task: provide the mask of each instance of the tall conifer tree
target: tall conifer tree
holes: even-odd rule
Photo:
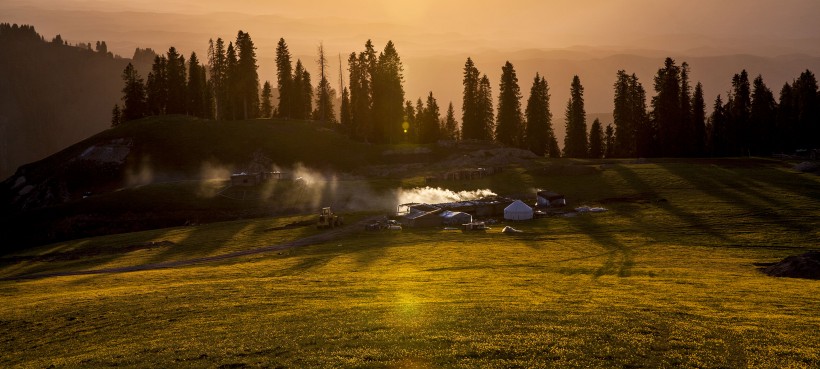
[[[454,109],[452,102],[450,102],[447,110],[443,128],[443,138],[449,140],[458,140],[460,135],[459,133],[458,122],[456,121]]]
[[[208,54],[210,71],[209,76],[210,85],[213,96],[213,117],[218,120],[225,119],[224,110],[227,103],[227,63],[226,52],[223,39],[218,38],[216,43],[210,40]]]
[[[479,126],[480,132],[479,140],[491,141],[494,139],[493,134],[495,128],[494,113],[492,97],[492,92],[489,78],[484,74],[479,82],[478,99]]]
[[[796,117],[795,100],[794,92],[791,84],[785,83],[780,92],[778,108],[777,110],[776,127],[777,133],[775,137],[776,140],[775,151],[780,153],[791,152],[795,147]]]
[[[705,102],[702,84],[698,82],[694,91],[692,107],[693,111],[692,117],[694,132],[693,155],[698,156],[702,156],[706,154],[707,133],[706,128],[706,119]]]
[[[465,139],[483,139],[481,114],[480,110],[479,93],[480,74],[471,58],[468,57],[465,63],[463,74],[463,90],[462,113],[462,137]]]
[[[186,67],[184,58],[174,47],[170,47],[167,53],[167,63],[166,67],[167,85],[167,94],[166,114],[185,114],[187,111],[187,98],[186,94],[187,86]]]
[[[749,155],[749,148],[750,134],[749,119],[751,111],[751,91],[748,74],[744,68],[739,74],[735,74],[732,80],[732,93],[728,102],[727,119],[727,133],[728,145],[726,154],[731,156],[744,155]]]
[[[818,97],[818,83],[814,74],[810,71],[806,69],[793,84],[792,88],[794,95],[794,105],[796,116],[795,125],[796,149],[803,149],[816,148],[820,147],[820,100]]]
[[[589,145],[589,158],[601,158],[604,154],[605,145],[602,126],[600,121],[596,118],[593,122],[590,128]]]
[[[440,137],[440,110],[436,100],[434,97],[432,92],[430,92],[427,98],[426,104],[421,118],[420,129],[420,143],[435,143]]]
[[[188,114],[205,119],[208,115],[206,102],[207,98],[206,83],[206,75],[204,66],[200,65],[196,52],[192,52],[188,62],[188,78],[186,95],[187,99]]]
[[[277,80],[277,87],[279,95],[278,100],[278,108],[277,110],[279,117],[288,118],[294,116],[293,99],[294,92],[293,87],[293,74],[291,56],[287,45],[284,39],[280,37],[276,50]]]
[[[272,99],[272,87],[269,81],[265,81],[263,86],[261,95],[260,114],[260,118],[271,118],[273,112]]]
[[[259,112],[259,81],[257,69],[258,69],[256,57],[255,47],[249,34],[240,30],[237,35],[236,46],[237,58],[238,56],[237,64],[236,81],[237,87],[239,115],[243,119],[252,119],[257,117]]]
[[[372,89],[372,116],[373,122],[372,139],[376,142],[388,143],[399,141],[402,134],[402,126],[404,114],[403,66],[398,53],[392,41],[388,41],[383,51],[379,54],[376,71],[373,76]]]
[[[750,152],[754,155],[771,155],[774,151],[773,138],[776,134],[775,129],[775,124],[777,117],[777,105],[773,93],[764,83],[761,74],[753,81],[753,89],[751,97],[751,104],[749,120],[750,124]]]
[[[684,136],[684,129],[682,121],[681,95],[680,69],[672,58],[666,58],[663,68],[659,69],[654,80],[654,88],[657,95],[652,98],[652,119],[657,130],[660,149],[660,155],[671,157],[682,156],[684,145],[680,138]]]
[[[584,158],[588,156],[588,147],[586,121],[586,115],[584,106],[583,91],[583,87],[577,74],[573,79],[571,86],[571,96],[568,102],[565,116],[566,120],[566,133],[564,145],[564,156],[574,158]]]
[[[710,131],[709,136],[709,150],[713,156],[725,156],[729,151],[729,140],[727,128],[728,118],[726,108],[722,101],[721,96],[718,95],[713,106],[713,110],[709,120]]]
[[[229,42],[226,52],[225,73],[225,94],[224,119],[233,120],[238,119],[241,113],[239,87],[239,79],[238,60],[235,47],[234,48],[233,42]]]
[[[605,131],[605,152],[604,156],[607,158],[615,157],[615,132],[613,126],[610,124],[608,124]]]
[[[351,106],[349,89],[345,86],[342,91],[341,101],[340,106],[340,123],[343,131],[349,134],[353,133]]]
[[[323,122],[327,122],[336,123],[332,100],[335,98],[335,92],[328,81],[326,71],[328,64],[324,51],[323,44],[318,45],[318,55],[317,62],[319,69],[320,80],[316,88],[316,108],[313,119]]]
[[[681,127],[680,129],[681,135],[679,138],[681,146],[679,156],[691,156],[695,155],[695,129],[692,116],[692,101],[691,88],[689,80],[689,73],[690,69],[687,62],[682,62],[680,69],[680,123]]]
[[[125,122],[128,121],[141,118],[147,115],[146,108],[146,96],[143,81],[139,74],[130,62],[124,70],[122,76],[125,83],[123,90],[123,107],[121,117],[121,121]]]
[[[526,138],[529,150],[539,156],[545,156],[550,154],[550,147],[551,141],[555,141],[554,133],[552,127],[552,115],[550,111],[549,104],[550,96],[547,81],[537,73],[536,73],[527,103],[525,111],[526,117]]]
[[[518,84],[518,79],[513,66],[508,60],[502,68],[502,73],[499,90],[495,137],[497,141],[508,146],[515,147],[524,147],[524,127],[520,101],[521,97],[520,88]]]
[[[147,101],[146,99],[148,114],[153,115],[162,115],[166,113],[166,107],[168,103],[168,96],[167,59],[164,55],[162,56],[157,55],[154,59],[151,72],[149,72],[146,85]]]

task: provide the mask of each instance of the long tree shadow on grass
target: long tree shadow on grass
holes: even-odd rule
[[[606,259],[603,264],[592,272],[592,277],[597,278],[606,275],[615,275],[619,277],[628,277],[632,275],[631,269],[634,265],[634,261],[631,248],[616,239],[615,235],[611,229],[607,229],[599,222],[595,218],[598,214],[588,214],[583,216],[572,219],[571,225],[575,227],[577,231],[589,237],[598,245],[608,251],[600,255],[605,255]]]
[[[662,208],[685,224],[711,236],[724,241],[729,241],[728,237],[722,232],[716,229],[712,224],[696,214],[667,201],[662,201],[660,207]],[[654,197],[661,198],[658,192],[639,176],[631,169],[623,165],[616,165],[611,168],[618,173],[636,192],[648,194]]]
[[[772,224],[801,233],[812,233],[816,230],[817,217],[814,212],[818,208],[817,202],[799,207],[792,203],[781,200],[784,196],[792,194],[799,189],[802,193],[804,188],[817,190],[817,183],[803,180],[796,176],[794,180],[804,182],[796,188],[779,187],[779,191],[765,191],[754,186],[760,186],[756,181],[767,176],[755,175],[753,179],[737,169],[724,168],[720,170],[710,171],[709,176],[698,176],[697,179],[685,171],[683,167],[674,163],[664,163],[659,165],[671,173],[686,181],[698,190],[727,200],[744,211],[740,216],[749,217],[765,224]],[[765,167],[759,167],[760,171],[771,170]]]

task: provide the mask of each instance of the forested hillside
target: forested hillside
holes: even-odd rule
[[[47,156],[109,127],[111,107],[120,100],[122,84],[121,72],[131,60],[115,56],[107,51],[104,41],[96,45],[86,44],[70,45],[58,36],[49,41],[40,36],[33,27],[2,24],[0,28],[0,111],[0,178],[9,177],[18,166]],[[141,58],[135,62],[138,69],[147,68],[152,58]]]

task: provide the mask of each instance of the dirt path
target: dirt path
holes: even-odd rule
[[[103,274],[111,274],[172,268],[225,260],[251,255],[277,251],[327,242],[363,229],[364,225],[370,223],[382,217],[371,217],[343,227],[329,230],[318,234],[281,244],[267,246],[218,255],[175,261],[139,265],[123,267],[72,271],[34,274],[0,278],[0,281],[13,280],[28,280],[62,276],[69,276]]]

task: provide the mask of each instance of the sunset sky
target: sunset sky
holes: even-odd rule
[[[404,62],[407,99],[414,100],[432,90],[445,105],[452,100],[459,109],[460,75],[466,56],[472,56],[480,70],[496,82],[504,61],[530,66],[518,71],[525,100],[533,73],[546,74],[553,94],[553,111],[561,111],[572,74],[579,74],[588,91],[588,112],[611,112],[611,83],[617,69],[634,70],[647,85],[667,54],[691,62],[693,79],[706,81],[707,100],[726,90],[731,74],[748,67],[751,75],[780,73],[771,84],[776,87],[812,65],[754,70],[756,64],[732,65],[724,70],[707,71],[692,58],[745,54],[769,57],[799,54],[820,58],[820,0],[694,0],[679,2],[648,0],[594,0],[548,1],[540,0],[400,1],[208,0],[193,1],[171,0],[3,0],[0,4],[0,21],[32,24],[48,39],[59,33],[71,43],[105,40],[112,52],[130,58],[135,47],[150,47],[161,53],[172,45],[187,55],[195,50],[203,61],[208,39],[219,37],[232,41],[240,29],[250,33],[257,47],[261,80],[275,80],[273,59],[276,41],[283,36],[295,57],[313,65],[317,44],[323,41],[326,51],[337,58],[362,49],[368,38],[381,50],[387,40],[393,40]],[[653,58],[648,66],[635,66],[618,61],[602,70],[585,70],[581,62],[626,54]],[[721,83],[712,82],[704,72],[714,72]],[[330,78],[338,80],[338,61]]]

